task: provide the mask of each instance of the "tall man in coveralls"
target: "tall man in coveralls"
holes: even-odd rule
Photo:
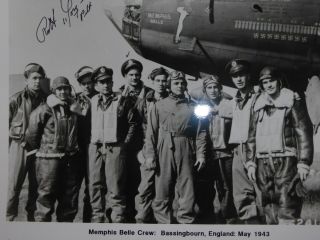
[[[141,181],[138,189],[138,193],[135,198],[135,204],[137,213],[135,217],[137,223],[149,223],[154,222],[152,207],[152,203],[155,193],[155,188],[154,184],[155,178],[155,165],[151,163],[146,161],[145,154],[145,143],[143,147],[138,154],[138,159],[141,165],[140,164]],[[149,77],[151,80],[154,91],[149,91],[144,99],[138,100],[137,105],[137,109],[139,114],[143,121],[142,124],[143,128],[144,138],[145,138],[147,126],[148,117],[150,114],[151,109],[152,109],[156,102],[167,97],[168,96],[167,85],[167,80],[169,75],[168,71],[161,67],[155,69],[150,73]]]
[[[9,171],[7,211],[6,216],[8,221],[13,221],[18,214],[19,195],[27,173],[29,182],[28,197],[26,209],[28,221],[34,221],[34,212],[36,208],[37,186],[35,172],[35,155],[31,153],[28,157],[24,148],[25,144],[25,133],[27,129],[31,112],[40,105],[40,103],[44,102],[46,98],[45,94],[41,91],[40,82],[43,81],[46,76],[43,67],[36,63],[30,63],[25,67],[24,74],[26,81],[26,87],[24,90],[17,93],[12,96],[9,101],[9,138],[10,142],[9,149]]]
[[[92,75],[93,69],[88,66],[82,66],[75,74],[75,76],[82,90],[82,91],[76,94],[77,102],[81,105],[82,114],[79,118],[78,124],[80,131],[78,131],[78,138],[79,146],[81,153],[81,159],[82,167],[81,165],[82,175],[85,180],[85,185],[84,196],[83,203],[84,201],[83,212],[83,222],[90,222],[91,216],[91,211],[90,199],[88,189],[87,165],[88,163],[88,150],[90,141],[91,129],[91,112],[90,108],[91,102],[90,102],[92,97],[97,94],[96,90],[94,88],[94,84],[92,79]]]
[[[184,72],[175,71],[170,74],[169,81],[170,93],[168,97],[157,102],[151,110],[150,117],[148,122],[146,138],[146,161],[158,165],[157,169],[155,183],[155,198],[153,202],[154,215],[158,223],[173,223],[173,218],[172,203],[174,198],[175,188],[178,195],[178,202],[177,219],[178,223],[194,223],[196,215],[194,210],[195,200],[194,177],[194,165],[199,171],[204,166],[206,150],[206,141],[207,131],[202,131],[198,127],[199,122],[194,113],[195,103],[189,99],[186,98],[184,94],[187,88],[187,83]]]
[[[126,193],[125,188],[127,168],[126,163],[128,145],[132,144],[133,138],[137,125],[137,114],[133,111],[134,101],[129,97],[124,97],[112,91],[113,83],[113,70],[104,66],[96,69],[93,73],[93,78],[96,88],[99,93],[92,98],[91,103],[91,125],[91,142],[89,148],[89,167],[88,171],[90,199],[92,208],[92,215],[91,222],[105,222],[105,208],[106,204],[105,193],[105,185],[107,186],[108,194],[108,202],[112,210],[111,217],[112,222],[117,223],[121,223],[126,221],[125,211],[126,209]]]
[[[233,184],[233,194],[234,202],[239,218],[247,224],[260,224],[260,217],[259,215],[261,211],[260,202],[260,192],[255,185],[248,178],[245,167],[246,155],[245,145],[247,141],[248,137],[251,110],[256,98],[256,94],[254,92],[250,78],[250,64],[245,60],[237,59],[230,62],[226,65],[226,71],[230,76],[235,86],[238,90],[234,99],[233,100],[233,117],[230,136],[229,143],[235,145],[232,170]]]

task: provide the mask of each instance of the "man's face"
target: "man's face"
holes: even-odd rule
[[[215,100],[220,97],[221,93],[221,86],[220,88],[219,84],[215,83],[210,83],[212,84],[207,85],[205,91],[206,91],[206,95],[210,98],[208,99]]]
[[[81,81],[80,86],[82,90],[85,95],[90,95],[93,91],[94,85],[92,81],[84,81],[86,82],[82,82]]]
[[[237,74],[236,74],[232,76],[231,77],[233,82],[237,89],[241,90],[245,90],[243,89],[247,88],[249,82],[249,78],[250,78],[249,74],[241,73]]]
[[[56,97],[62,101],[66,101],[71,95],[71,91],[70,87],[66,86],[63,86],[56,88],[55,93]]]
[[[268,78],[270,79],[266,79],[262,80],[262,85],[263,89],[266,93],[272,97],[277,95],[280,91],[279,81],[273,78]]]
[[[137,69],[132,69],[130,70],[129,70],[125,76],[126,79],[129,85],[133,87],[137,86],[139,84],[141,77],[141,72]]]
[[[112,91],[113,83],[112,78],[107,78],[109,79],[105,79],[99,80],[97,81],[95,87],[96,85],[96,89],[98,92],[106,95],[112,93]]]
[[[30,74],[26,80],[27,87],[32,91],[39,91],[40,89],[40,81],[44,80],[43,79],[43,76],[40,74],[36,72],[34,72],[30,73]]]
[[[172,80],[171,83],[171,87],[170,85],[172,93],[176,94],[177,95],[183,95],[186,90],[187,85],[185,81],[186,80],[178,79],[176,80]]]
[[[162,94],[166,91],[167,87],[167,76],[165,75],[157,75],[152,82],[153,83],[153,87],[155,91],[156,92],[160,94]]]

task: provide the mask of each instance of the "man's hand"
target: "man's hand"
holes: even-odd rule
[[[297,171],[300,177],[301,181],[302,181],[306,180],[310,170],[310,166],[306,164],[302,163],[298,163],[297,166]]]
[[[303,168],[299,168],[298,166],[298,171],[301,181],[305,181],[306,180],[309,173],[309,169]]]
[[[255,182],[256,180],[256,167],[252,166],[250,166],[249,165],[247,174],[250,181]]]
[[[200,157],[202,158],[197,158],[196,163],[195,162],[194,166],[197,167],[197,171],[199,171],[204,167],[205,163],[205,158],[204,158]]]

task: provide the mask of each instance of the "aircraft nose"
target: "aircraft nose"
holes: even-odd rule
[[[125,0],[121,1],[117,0],[109,0],[104,2],[104,10],[105,14],[116,28],[129,43],[138,53],[139,51],[140,33],[139,28],[140,30],[141,9],[143,1],[141,0]]]
[[[114,0],[107,0],[109,1],[104,1],[104,9],[105,15],[109,18],[112,23],[117,29],[120,32],[122,32],[122,22],[126,6],[124,1]]]

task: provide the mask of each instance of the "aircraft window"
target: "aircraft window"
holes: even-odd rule
[[[128,6],[127,4],[124,12],[124,16],[122,22],[122,31],[124,36],[128,39],[138,41],[140,40],[140,29],[141,9],[141,5],[137,5],[129,4]]]
[[[124,17],[133,21],[138,22],[140,21],[141,10],[141,6],[139,5],[127,5],[125,9],[124,16]]]

